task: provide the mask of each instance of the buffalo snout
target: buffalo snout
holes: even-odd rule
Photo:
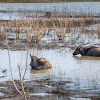
[[[73,53],[73,57],[74,56],[77,54]]]

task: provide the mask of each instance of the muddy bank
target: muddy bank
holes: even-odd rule
[[[100,88],[99,86],[99,88],[87,89],[81,89],[79,85],[79,84],[76,83],[72,81],[67,79],[68,80],[60,81],[56,81],[53,79],[41,79],[39,80],[34,80],[28,81],[24,81],[24,87],[26,92],[27,97],[30,95],[30,99],[33,100],[33,99],[36,100],[45,100],[43,99],[48,100],[46,99],[53,100],[57,100],[57,97],[60,100],[73,100],[70,98],[90,98],[92,100],[99,100],[100,98],[99,92]],[[12,99],[19,100],[23,100],[22,98],[16,90],[13,84],[13,82],[9,81],[5,82],[1,82],[0,85],[0,99],[3,100],[14,100]],[[20,82],[16,80],[16,82],[15,80],[17,86],[20,91],[22,91],[21,87]],[[27,95],[28,94],[29,92],[29,95]],[[27,92],[28,89],[28,93]],[[72,84],[74,85],[71,85]]]
[[[27,40],[17,39],[11,39],[9,38],[8,40],[8,44],[7,46],[7,40],[6,39],[2,40],[0,40],[0,49],[8,49],[8,46],[9,44],[9,49],[13,51],[18,50],[27,50],[29,48],[35,49],[33,48],[42,49],[55,49],[63,47],[69,47],[66,45],[67,44],[63,42],[61,46],[56,40],[54,43],[54,41],[50,43],[45,42],[47,41],[42,41],[37,44],[33,42],[28,42]]]

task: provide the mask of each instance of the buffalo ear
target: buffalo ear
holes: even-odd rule
[[[80,51],[83,51],[83,49],[84,48],[80,47]]]
[[[78,50],[83,51],[83,48],[80,46],[79,45]]]
[[[81,47],[80,49],[81,55],[85,55],[84,49]]]
[[[81,51],[84,49],[80,46],[78,46],[77,49]]]

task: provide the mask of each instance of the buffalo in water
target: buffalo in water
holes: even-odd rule
[[[43,69],[52,68],[52,66],[50,62],[46,59],[45,58],[41,58],[39,59],[38,57],[29,55],[31,56],[31,63],[30,64],[32,69],[34,69],[38,70]]]
[[[73,54],[74,55],[81,54],[83,56],[89,56],[100,57],[100,48],[95,46],[88,47],[84,47],[78,46],[80,47],[77,47]]]
[[[49,11],[45,13],[45,17],[48,18],[50,18],[52,16],[51,11],[50,13]]]

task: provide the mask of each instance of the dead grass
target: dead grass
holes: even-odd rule
[[[26,66],[25,71],[23,75],[21,74],[22,70],[21,66],[21,62],[20,61],[20,66],[18,63],[19,74],[19,78],[22,90],[22,93],[21,90],[19,90],[14,80],[13,75],[12,69],[11,66],[10,54],[9,49],[8,40],[6,40],[7,42],[8,52],[9,62],[9,66],[11,75],[12,81],[17,92],[22,96],[24,100],[30,100],[30,96],[27,97],[29,98],[26,97],[26,93],[24,88],[24,84],[23,83],[24,79],[27,69],[27,64],[28,54],[28,50],[27,53],[26,62]],[[29,95],[29,93],[27,94]]]
[[[56,34],[58,40],[64,40],[66,38],[66,34],[70,32],[74,32],[74,34],[76,29],[80,30],[79,35],[81,34],[83,30],[85,31],[87,30],[86,27],[92,24],[95,24],[100,22],[97,20],[92,19],[94,18],[94,14],[92,13],[87,13],[81,12],[80,15],[77,15],[73,13],[71,16],[71,12],[69,12],[66,8],[66,12],[64,9],[62,12],[58,12],[55,10],[54,12],[50,12],[50,14],[51,14],[49,18],[45,18],[45,14],[44,13],[44,17],[37,16],[39,15],[39,11],[36,11],[36,16],[34,18],[30,19],[31,18],[26,18],[25,20],[24,16],[25,18],[24,14],[23,17],[19,18],[15,17],[17,18],[13,19],[10,16],[10,20],[6,21],[5,20],[1,20],[1,24],[0,25],[2,29],[0,34],[2,34],[6,36],[7,31],[9,30],[10,32],[14,30],[14,32],[16,35],[16,39],[19,39],[20,35],[23,34],[24,34],[24,35],[23,39],[29,43],[39,43],[45,35],[43,34],[47,33],[45,32],[49,33],[49,31],[53,30],[56,32],[52,33],[55,35]],[[99,25],[98,28],[98,34],[100,30],[99,29]],[[48,32],[47,31],[48,29]]]

